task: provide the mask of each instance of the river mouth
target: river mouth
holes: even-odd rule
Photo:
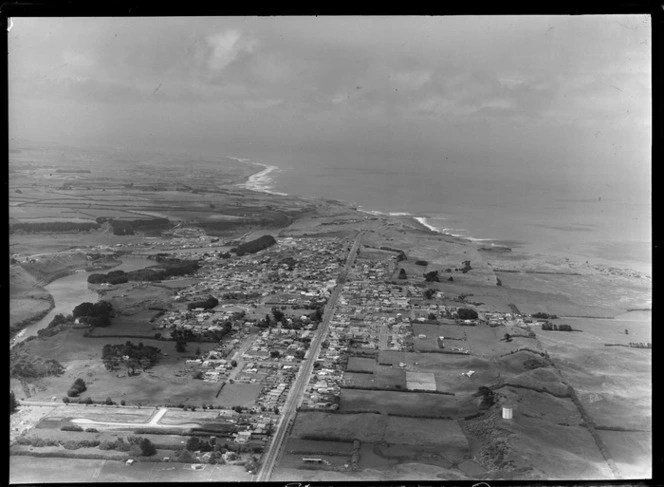
[[[36,336],[40,330],[45,329],[57,314],[70,315],[75,307],[84,302],[96,303],[100,295],[95,291],[90,289],[87,280],[89,274],[97,271],[87,271],[83,269],[78,269],[71,274],[55,280],[46,285],[45,289],[50,293],[54,301],[54,307],[40,320],[27,326],[18,332],[11,343],[12,347],[31,336]],[[142,256],[121,257],[122,263],[112,269],[128,272],[155,265],[154,261]]]

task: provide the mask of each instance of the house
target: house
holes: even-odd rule
[[[241,431],[237,433],[237,436],[235,441],[238,443],[247,443],[249,440],[251,436],[251,431]]]

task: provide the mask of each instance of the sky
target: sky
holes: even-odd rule
[[[15,18],[8,36],[10,139],[226,155],[309,154],[314,165],[317,153],[351,160],[396,161],[400,158],[382,158],[381,154],[408,154],[433,161],[444,158],[476,165],[478,170],[519,171],[553,175],[565,169],[589,177],[601,171],[643,182],[650,177],[651,119],[651,25],[649,15],[600,15],[594,16],[317,17]]]

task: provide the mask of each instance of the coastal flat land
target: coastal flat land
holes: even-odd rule
[[[408,217],[370,215],[338,201],[311,200],[254,191],[238,186],[260,168],[228,159],[185,161],[171,157],[116,160],[112,154],[82,152],[55,159],[46,148],[35,147],[12,155],[10,178],[10,329],[14,334],[36,322],[51,306],[46,284],[77,271],[108,272],[129,264],[130,258],[162,255],[200,261],[202,268],[192,275],[157,281],[133,281],[96,288],[116,311],[107,327],[89,327],[69,321],[13,346],[11,389],[22,404],[12,418],[11,482],[29,482],[57,476],[63,464],[77,473],[66,481],[186,481],[251,480],[269,449],[293,381],[317,329],[311,321],[312,303],[333,288],[359,229],[359,256],[345,281],[325,344],[317,357],[306,397],[279,450],[270,481],[316,480],[623,479],[648,477],[652,444],[651,318],[649,311],[627,312],[651,307],[651,278],[634,272],[509,251],[488,251],[468,241],[435,233]],[[103,360],[103,346],[126,346],[127,342],[161,350],[157,364],[130,372],[128,359],[112,370]],[[138,452],[100,449],[101,442],[138,435],[148,439],[158,448],[155,457],[144,457]],[[224,445],[211,453],[179,458],[192,437],[214,437]],[[276,245],[242,257],[229,251],[265,235],[274,237]],[[183,350],[171,334],[174,329],[222,333],[209,339],[187,340]],[[89,397],[95,404],[64,404],[68,389],[81,377],[88,388],[75,402]],[[219,303],[209,310],[187,308],[189,303],[215,296]],[[543,330],[545,322],[570,325],[574,331]],[[145,426],[159,413],[157,429],[181,429],[158,433]],[[478,312],[477,319],[459,319],[460,308]],[[502,420],[502,407],[512,407],[514,419]],[[424,274],[436,271],[440,280],[427,282]],[[535,313],[555,314],[559,318],[537,319]],[[96,431],[67,429],[81,423]],[[423,295],[428,288],[436,292],[429,300]]]

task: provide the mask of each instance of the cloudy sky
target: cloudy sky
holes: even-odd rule
[[[600,164],[637,164],[649,168],[651,132],[651,24],[648,16],[614,16],[452,17],[80,18],[14,18],[9,37],[10,136],[18,139],[57,141],[70,144],[139,147],[227,154],[341,150],[348,155],[371,152],[412,151],[486,159],[492,154],[509,154],[516,145],[525,159],[546,152],[595,172]]]

